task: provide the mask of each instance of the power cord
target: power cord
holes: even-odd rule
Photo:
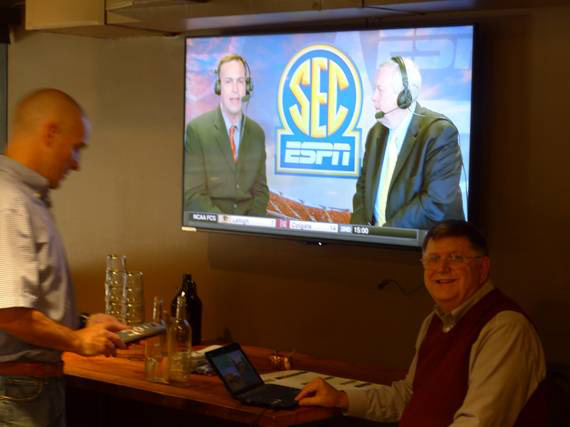
[[[420,285],[410,290],[407,290],[400,285],[399,282],[393,279],[383,279],[377,286],[378,290],[383,290],[387,287],[391,285],[395,286],[396,288],[400,290],[401,293],[407,296],[418,291],[419,290],[423,287],[423,284]]]
[[[269,408],[264,408],[259,412],[253,425],[259,425],[259,423],[261,420],[262,416],[266,413]]]
[[[401,10],[388,7],[372,5],[364,5],[363,8],[374,9],[384,11],[391,12],[399,14],[404,14],[418,16],[424,16],[428,14],[425,12],[413,11]]]

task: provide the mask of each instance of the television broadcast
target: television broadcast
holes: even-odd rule
[[[420,247],[427,228],[444,219],[468,219],[469,167],[471,120],[473,26],[444,27],[206,37],[186,38],[183,197],[182,227],[186,230],[226,231],[298,238],[313,241],[339,241]]]

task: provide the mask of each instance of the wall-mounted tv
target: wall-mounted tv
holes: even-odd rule
[[[468,219],[469,169],[474,27],[455,26],[205,37],[186,38],[183,200],[182,227],[186,230],[222,231],[297,238],[312,241],[333,241],[420,246],[426,231],[432,224],[444,219]]]

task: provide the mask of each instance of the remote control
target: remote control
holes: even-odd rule
[[[164,325],[159,323],[153,322],[146,322],[121,331],[117,333],[117,334],[125,344],[131,343],[153,336],[163,333],[166,329]]]

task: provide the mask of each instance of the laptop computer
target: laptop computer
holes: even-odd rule
[[[250,405],[267,407],[272,408],[291,408],[297,406],[297,402],[294,398],[300,391],[299,389],[273,384],[265,384],[262,379],[245,354],[238,343],[234,343],[205,353],[206,358],[221,379],[225,386],[232,396],[241,402]]]

